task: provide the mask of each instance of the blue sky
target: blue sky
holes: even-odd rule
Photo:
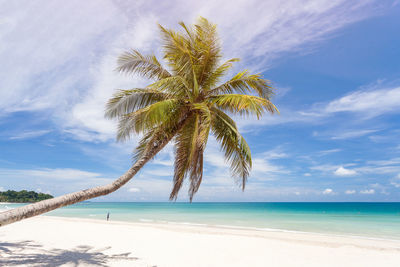
[[[63,2],[35,1],[0,1],[0,182],[0,190],[36,190],[58,195],[110,182],[124,172],[131,164],[130,155],[138,138],[122,144],[115,142],[115,122],[103,119],[104,104],[116,89],[144,86],[148,81],[140,78],[120,75],[114,71],[117,55],[130,48],[159,54],[160,43],[156,23],[175,28],[180,20],[191,23],[199,16],[204,16],[218,25],[226,58],[238,57],[242,59],[235,71],[245,68],[262,74],[274,84],[277,93],[272,99],[282,114],[273,116],[267,115],[258,121],[254,118],[238,119],[238,124],[252,150],[254,167],[245,191],[241,191],[232,178],[215,141],[211,138],[206,151],[203,183],[194,201],[398,201],[400,197],[400,33],[400,5],[398,1],[274,1],[236,1],[234,6],[228,1],[169,1],[161,3],[154,1],[72,1]],[[173,147],[168,146],[126,186],[113,194],[97,199],[103,201],[167,201],[172,184],[173,162]],[[187,201],[186,187],[182,189],[178,200]]]

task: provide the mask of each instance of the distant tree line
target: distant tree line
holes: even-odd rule
[[[0,202],[10,202],[21,203],[36,202],[47,199],[53,198],[53,196],[49,194],[39,193],[32,191],[23,190],[21,191],[7,190],[9,191],[0,192]]]

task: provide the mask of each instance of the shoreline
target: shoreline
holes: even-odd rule
[[[336,210],[318,206],[314,207],[315,217],[313,212],[308,212],[309,208],[300,211],[305,213],[308,218],[295,215],[298,213],[297,208],[290,208],[288,214],[292,215],[291,212],[296,216],[281,216],[277,211],[277,219],[270,214],[261,220],[257,218],[253,221],[252,217],[242,219],[238,209],[234,216],[229,213],[226,214],[228,219],[224,219],[225,214],[223,213],[215,218],[205,219],[201,217],[204,212],[204,207],[197,208],[193,207],[194,211],[199,213],[194,216],[185,213],[188,209],[184,206],[178,208],[169,206],[166,209],[166,216],[160,216],[152,215],[148,216],[148,212],[152,211],[157,213],[163,206],[144,203],[144,212],[142,213],[141,205],[126,205],[133,210],[139,206],[138,212],[132,216],[126,216],[117,209],[116,210],[116,216],[111,216],[111,221],[120,220],[121,222],[144,223],[187,225],[222,228],[251,230],[273,232],[280,232],[313,234],[327,236],[350,237],[378,240],[400,240],[400,232],[395,223],[400,223],[400,219],[397,212],[400,208],[399,204],[386,209],[386,213],[381,214],[375,211],[381,206],[370,207],[360,206],[353,207],[349,206],[342,208],[342,212],[337,212]],[[93,208],[101,207],[107,215],[109,208],[112,214],[114,208],[118,208],[121,205],[115,205],[107,206],[108,202],[104,205],[84,205],[85,210],[79,211],[72,208],[71,213],[58,212],[41,215],[46,216],[65,218],[74,218],[91,219],[102,221],[106,219],[106,215]],[[7,204],[0,204],[0,211],[1,211],[26,204]],[[372,214],[371,220],[361,220],[364,216]],[[332,213],[325,217],[325,208]],[[359,208],[364,214],[354,213]],[[383,222],[382,226],[377,225],[377,221]],[[172,216],[174,212],[179,216]],[[339,216],[339,220],[336,220],[335,216]],[[219,209],[223,212],[223,207]],[[279,204],[277,210],[280,210]],[[271,222],[267,221],[271,218]]]
[[[155,226],[153,227],[168,225],[174,226],[191,227],[208,228],[218,230],[218,229],[225,230],[250,231],[258,232],[275,233],[282,233],[308,235],[312,235],[324,237],[328,238],[330,237],[362,239],[371,240],[400,242],[400,239],[393,239],[380,237],[376,237],[364,235],[343,234],[314,232],[310,231],[304,231],[292,230],[273,228],[263,228],[247,226],[216,225],[212,224],[207,224],[184,222],[162,221],[143,221],[137,222],[133,221],[129,221],[109,220],[109,221],[97,219],[87,218],[73,217],[69,217],[46,215],[41,215],[40,217],[52,218],[56,218],[61,220],[80,221],[85,221],[95,223],[112,223],[125,225],[140,226]]]
[[[112,266],[171,266],[175,267],[200,266],[335,266],[397,266],[400,261],[400,240],[376,240],[352,237],[344,237],[306,233],[263,231],[251,229],[237,229],[216,227],[161,223],[150,223],[128,222],[49,216],[39,216],[0,228],[0,266],[42,266],[46,264],[58,266],[63,265],[91,266],[95,265]]]

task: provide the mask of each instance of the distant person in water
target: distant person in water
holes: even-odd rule
[[[108,211],[107,216],[107,221],[109,221],[109,217],[110,213]]]

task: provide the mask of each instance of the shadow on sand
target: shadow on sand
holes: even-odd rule
[[[83,265],[96,266],[109,266],[108,263],[111,260],[135,261],[139,258],[133,257],[129,257],[130,253],[126,253],[110,255],[103,253],[112,247],[109,247],[98,249],[88,246],[81,246],[71,249],[45,249],[40,245],[32,241],[20,241],[18,242],[0,242],[0,266],[19,266],[23,265],[28,266],[39,266],[48,267],[65,265],[70,266],[79,266]]]

